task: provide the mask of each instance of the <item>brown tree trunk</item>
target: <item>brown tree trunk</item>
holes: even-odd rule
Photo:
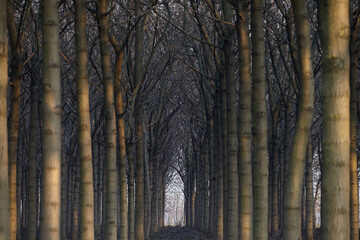
[[[321,240],[327,240],[350,239],[350,160],[350,75],[349,34],[350,36],[349,13],[349,0],[339,0],[335,1],[319,1],[319,26],[322,30],[320,34],[323,52],[323,58],[322,62],[323,70],[322,93],[323,119],[322,143],[323,151],[322,165],[321,212]]]
[[[307,11],[307,6],[303,1],[293,0],[294,16],[295,23],[300,66],[300,101],[292,148],[290,153],[289,166],[288,170],[285,174],[284,205],[284,215],[283,234],[285,239],[297,239],[301,238],[301,205],[305,163],[307,147],[310,135],[310,130],[313,116],[314,100],[314,89],[311,50],[310,27]]]
[[[86,3],[82,0],[74,0],[75,10],[75,30],[76,52],[76,65],[77,69],[76,74],[78,105],[78,126],[79,124],[78,135],[79,154],[80,162],[80,189],[79,230],[80,239],[85,240],[92,240],[95,238],[94,223],[94,193],[92,155],[90,114],[89,103],[89,91],[87,58],[88,60],[87,49],[86,22]]]
[[[105,209],[106,213],[105,230],[106,239],[111,240],[117,239],[117,178],[116,155],[116,127],[114,93],[114,79],[112,71],[111,54],[110,50],[109,31],[110,32],[107,11],[108,13],[108,0],[101,0],[97,2],[97,14],[99,26],[100,43],[101,49],[102,66],[105,94],[105,131],[106,153],[106,205]]]
[[[0,191],[0,239],[10,239],[10,231],[9,200],[9,175],[8,170],[9,166],[8,149],[8,142],[7,119],[7,97],[8,75],[8,54],[7,31],[7,20],[6,18],[7,0],[0,0],[0,129],[4,129],[0,133]]]
[[[351,95],[350,104],[350,137],[351,143],[350,148],[350,175],[351,193],[350,197],[351,233],[350,239],[352,240],[359,239],[359,198],[358,175],[358,171],[357,140],[358,118],[357,120],[358,112],[358,70],[358,59],[359,47],[358,38],[360,19],[357,15],[355,21],[352,26],[350,48],[350,97]]]
[[[60,68],[59,45],[59,32],[58,1],[54,0],[40,0],[41,19],[43,36],[43,96],[42,148],[43,166],[42,179],[42,207],[40,223],[41,227],[41,240],[60,240],[61,212],[61,134],[61,83]]]
[[[252,129],[251,108],[252,104],[251,99],[251,91],[252,87],[251,80],[250,53],[249,28],[248,5],[247,1],[238,1],[237,8],[237,24],[239,60],[239,92],[238,115],[239,160],[239,223],[239,238],[243,240],[253,240],[253,196],[252,173]]]

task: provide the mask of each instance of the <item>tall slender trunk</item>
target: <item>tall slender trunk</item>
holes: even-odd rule
[[[8,54],[7,31],[7,20],[6,18],[7,0],[0,0],[0,129],[4,129],[0,133],[0,191],[0,239],[10,239],[10,226],[9,222],[10,218],[9,205],[9,177],[8,170],[9,166],[8,149],[8,141],[7,118],[7,97],[8,75]]]
[[[131,145],[130,150],[128,147],[128,162],[129,166],[128,185],[128,200],[129,198],[128,205],[128,235],[129,240],[134,240],[135,220],[134,203],[134,196],[135,192],[134,187],[134,159],[133,148]]]
[[[350,138],[351,142],[350,149],[350,172],[351,194],[350,198],[351,230],[351,234],[350,239],[352,240],[359,239],[359,199],[358,178],[358,174],[357,170],[358,166],[357,145],[357,133],[358,129],[357,122],[358,111],[357,107],[358,101],[358,57],[359,49],[358,36],[360,20],[359,16],[353,24],[351,33],[350,50],[350,97],[351,95],[350,104]]]
[[[251,72],[250,63],[249,28],[248,5],[247,1],[238,1],[237,8],[237,25],[239,60],[239,85],[238,124],[239,152],[239,238],[243,240],[253,240],[253,213],[252,166],[252,139],[251,98]]]
[[[73,171],[73,193],[72,195],[73,199],[71,213],[72,216],[71,237],[72,240],[78,240],[79,234],[79,218],[80,218],[79,214],[80,194],[80,172],[79,159],[77,156],[74,160]]]
[[[54,0],[40,0],[41,19],[43,36],[43,106],[43,113],[42,117],[43,121],[42,127],[42,153],[43,161],[42,199],[41,224],[41,240],[60,240],[61,210],[61,119],[61,87],[60,68],[59,45],[59,32],[58,1]]]
[[[78,105],[78,139],[80,163],[80,217],[79,221],[80,239],[85,240],[91,240],[95,238],[94,225],[94,196],[93,173],[92,157],[91,132],[89,101],[89,86],[88,82],[87,49],[86,22],[86,2],[82,0],[74,0],[75,10],[75,30],[76,52],[76,65],[77,69],[76,74],[77,87]]]
[[[143,141],[144,147],[143,145],[144,173],[144,219],[145,239],[148,239],[150,234],[150,228],[151,216],[150,207],[151,203],[150,182],[150,169],[147,148],[145,144],[147,141],[147,136],[146,131],[143,135],[144,140]],[[145,126],[143,126],[143,129],[145,129]]]
[[[350,171],[350,90],[350,72],[349,37],[350,33],[349,18],[349,0],[339,0],[335,1],[319,1],[319,26],[322,30],[320,34],[323,52],[323,58],[322,62],[323,70],[322,93],[323,119],[322,143],[323,151],[322,167],[321,210],[321,234],[320,238],[323,240],[350,239],[350,179],[349,175]]]
[[[216,191],[215,184],[217,180],[216,178],[214,166],[215,161],[214,160],[214,112],[213,115],[210,119],[208,124],[209,128],[208,152],[209,158],[209,194],[210,192],[209,201],[209,229],[208,234],[213,236],[214,234],[214,225],[215,215],[214,215],[216,207],[215,208],[216,201],[215,203]]]
[[[209,153],[208,144],[209,140],[210,140],[208,136],[209,132],[207,131],[206,135],[207,137],[203,147],[204,151],[204,155],[203,157],[204,161],[203,176],[204,174],[203,183],[203,195],[202,193],[203,201],[203,218],[202,227],[204,232],[207,233],[209,232],[209,182],[209,172],[210,174],[209,167]]]
[[[29,208],[28,231],[29,234],[28,237],[29,240],[36,240],[37,224],[37,208],[36,204],[37,190],[37,144],[38,124],[39,120],[38,111],[39,102],[38,100],[39,96],[38,91],[38,85],[35,79],[32,79],[31,90],[31,110],[30,125],[29,148],[29,178],[28,182],[29,186],[29,194],[28,192],[29,199],[28,204]]]
[[[224,201],[223,164],[223,159],[222,140],[221,135],[222,135],[220,111],[221,111],[220,106],[220,93],[221,95],[220,83],[221,79],[219,78],[217,86],[215,98],[214,121],[214,169],[215,167],[217,172],[216,177],[216,203],[215,207],[216,215],[215,223],[216,227],[215,230],[216,236],[216,240],[223,240],[224,236],[224,231],[223,233],[224,225],[223,223],[224,219],[224,205],[223,201]]]
[[[299,54],[300,78],[300,95],[299,100],[300,100],[292,148],[290,153],[289,166],[285,175],[286,180],[284,192],[284,216],[283,233],[285,239],[297,239],[301,238],[301,208],[302,192],[307,145],[309,140],[313,114],[314,102],[314,89],[311,50],[310,27],[307,11],[307,6],[304,1],[292,0],[294,11],[294,16],[297,40],[297,45]]]
[[[20,41],[18,41],[18,32],[16,26],[12,4],[10,1],[7,5],[7,23],[10,42],[11,50],[11,60],[10,64],[12,75],[12,92],[9,130],[8,135],[8,144],[9,172],[10,210],[10,240],[16,240],[18,232],[18,206],[17,195],[20,195],[17,192],[17,160],[19,127],[20,107],[20,102],[21,84],[20,80],[22,71],[21,50]]]
[[[238,198],[239,186],[238,175],[237,152],[238,143],[236,125],[236,114],[235,69],[234,37],[234,32],[231,27],[227,26],[225,32],[225,44],[224,51],[225,49],[226,79],[226,84],[227,94],[226,98],[227,108],[227,153],[228,151],[227,160],[227,239],[229,240],[238,239]],[[224,20],[228,22],[232,22],[233,14],[232,6],[229,2],[223,1]]]
[[[68,182],[68,178],[67,174],[68,174],[66,157],[65,150],[65,136],[64,132],[65,132],[63,119],[64,121],[64,110],[62,110],[62,116],[61,137],[61,145],[62,147],[61,152],[62,156],[61,163],[61,231],[61,239],[64,240],[66,239],[67,213],[67,208],[68,208],[67,204],[67,200],[68,192],[67,194]],[[66,89],[66,85],[67,84],[63,83],[63,97],[64,95],[64,89]]]
[[[278,207],[279,197],[278,199],[279,193],[278,177],[279,175],[279,149],[278,128],[279,108],[279,104],[272,110],[272,120],[271,124],[272,126],[271,130],[272,134],[271,133],[272,142],[270,162],[271,178],[271,186],[270,184],[271,192],[271,237],[277,237],[279,232],[279,211]]]
[[[312,164],[313,160],[312,149],[311,139],[309,139],[308,147],[307,151],[306,160],[306,169],[305,173],[306,181],[305,179],[306,187],[306,217],[305,221],[306,227],[306,240],[314,240],[314,208],[313,187],[313,179]]]
[[[251,39],[252,49],[252,102],[253,134],[253,215],[254,239],[260,240],[264,240],[268,239],[268,166],[267,133],[267,116],[265,94],[266,96],[265,71],[265,48],[264,41],[263,18],[263,0],[253,0],[251,6],[251,31],[252,35]]]
[[[119,142],[119,163],[120,197],[119,202],[120,200],[120,237],[119,235],[120,240],[128,240],[128,200],[127,191],[126,172],[127,168],[126,161],[126,145],[125,124],[123,115],[124,113],[124,106],[122,92],[123,91],[122,86],[124,85],[122,82],[122,74],[121,74],[123,62],[124,53],[124,49],[122,48],[116,51],[116,55],[115,78],[115,106],[117,118],[118,144]]]
[[[226,80],[224,75],[220,78],[221,84],[220,109],[220,113],[221,135],[221,147],[222,157],[221,155],[222,161],[223,183],[223,238],[227,240],[227,158],[228,154],[227,141],[227,114],[226,93]]]
[[[159,191],[159,168],[160,166],[157,151],[158,150],[154,149],[155,153],[154,154],[152,176],[152,190],[151,209],[151,232],[156,232],[158,231],[159,223],[158,225],[159,211],[158,201],[159,195],[158,197]]]
[[[117,239],[117,178],[116,155],[116,125],[114,99],[114,82],[112,68],[109,35],[109,26],[107,14],[108,2],[107,0],[97,1],[97,13],[99,28],[101,51],[103,76],[104,80],[105,98],[105,131],[106,153],[106,205],[105,209],[106,213],[105,228],[105,233],[106,239],[111,240]]]
[[[145,240],[144,215],[144,172],[143,137],[144,128],[143,130],[143,113],[141,97],[141,80],[142,54],[143,32],[143,20],[136,26],[135,35],[135,59],[134,78],[134,82],[137,90],[136,94],[135,103],[135,110],[136,146],[135,160],[136,164],[135,181],[135,234],[134,236],[135,240]],[[140,16],[141,12],[140,0],[135,0],[135,16]]]

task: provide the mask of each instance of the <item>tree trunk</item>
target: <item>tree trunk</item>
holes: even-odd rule
[[[3,129],[0,133],[0,192],[0,239],[10,239],[10,226],[9,222],[10,218],[9,205],[9,176],[8,171],[9,167],[8,148],[7,113],[7,97],[8,75],[8,55],[7,32],[7,22],[6,18],[7,0],[0,0],[0,129]]]
[[[268,161],[267,138],[267,116],[265,94],[266,96],[265,73],[265,48],[264,41],[263,18],[263,0],[253,0],[251,6],[251,30],[252,36],[251,40],[252,44],[252,105],[253,131],[253,208],[254,210],[253,215],[254,239],[259,240],[268,240]]]
[[[224,51],[225,49],[226,79],[226,84],[227,94],[226,98],[227,108],[227,159],[227,239],[229,240],[238,239],[238,198],[239,186],[238,175],[237,152],[238,143],[236,125],[236,115],[235,70],[234,38],[234,33],[231,27],[227,26],[225,33],[225,44]],[[231,23],[233,16],[232,6],[229,2],[223,1],[224,20]]]
[[[314,240],[314,208],[313,187],[313,178],[312,165],[313,159],[312,150],[311,137],[309,140],[306,158],[306,169],[305,174],[306,180],[305,178],[306,188],[306,217],[305,221],[306,227],[306,240]]]
[[[114,99],[114,82],[112,70],[109,35],[109,25],[107,16],[108,0],[99,0],[97,7],[97,13],[99,28],[101,51],[103,76],[105,93],[105,131],[106,153],[106,205],[105,209],[106,213],[105,228],[105,233],[106,239],[111,240],[117,239],[117,178],[116,155],[116,125]]]
[[[307,145],[309,140],[313,114],[314,102],[314,90],[311,51],[310,26],[307,11],[307,6],[303,1],[293,0],[294,16],[300,65],[300,91],[298,115],[295,130],[292,148],[290,153],[289,166],[287,173],[285,173],[284,206],[284,220],[283,229],[284,239],[297,239],[301,238],[301,208],[302,192]]]
[[[79,0],[74,0],[75,10],[75,30],[76,52],[76,65],[77,69],[76,74],[77,87],[78,105],[78,139],[80,163],[80,217],[79,221],[80,239],[85,240],[90,240],[94,239],[94,196],[93,173],[92,157],[91,132],[89,101],[88,69],[87,62],[88,58],[87,53],[86,18],[86,2]]]
[[[12,93],[11,106],[9,130],[8,135],[8,146],[9,170],[10,211],[10,240],[16,240],[18,236],[18,207],[20,203],[18,205],[17,196],[17,162],[19,126],[20,108],[20,102],[21,84],[20,80],[22,72],[21,51],[20,45],[20,41],[18,41],[18,32],[16,26],[12,4],[12,3],[7,4],[7,23],[10,42],[11,50],[12,60],[10,64],[12,75]]]
[[[122,85],[123,87],[122,78],[122,74],[121,74],[123,62],[124,53],[123,48],[116,52],[116,65],[115,70],[116,74],[115,83],[115,103],[117,119],[117,125],[119,148],[119,163],[120,197],[119,202],[120,200],[120,237],[119,235],[120,240],[128,240],[128,203],[126,175],[127,166],[126,163],[126,145],[125,124],[123,115],[124,113],[124,106],[122,94]]]
[[[72,240],[78,240],[79,234],[79,213],[80,193],[80,178],[79,159],[77,156],[74,160],[73,171],[73,192],[72,197],[73,195],[72,210],[71,214],[72,216],[72,230],[71,232]]]
[[[271,135],[272,140],[270,161],[271,179],[270,185],[271,193],[271,237],[277,237],[279,232],[279,215],[278,203],[279,199],[278,198],[279,194],[278,193],[279,187],[278,183],[279,163],[279,153],[278,155],[279,150],[278,129],[279,107],[279,103],[272,111],[272,119],[271,124],[272,126],[271,131]]]
[[[350,221],[351,234],[350,239],[352,240],[359,239],[359,199],[358,178],[358,174],[357,170],[358,166],[357,145],[357,121],[358,111],[357,107],[358,101],[358,59],[359,47],[358,38],[360,19],[358,15],[356,20],[352,27],[350,47],[350,92],[351,97],[350,102],[350,138],[351,142],[350,149],[350,182],[351,186],[350,205],[351,223]]]
[[[216,227],[214,230],[216,234],[216,240],[223,240],[224,236],[224,232],[223,231],[224,227],[223,223],[224,219],[224,205],[223,200],[224,202],[224,198],[223,167],[223,159],[222,140],[221,136],[222,134],[220,114],[221,114],[220,109],[220,95],[221,93],[220,84],[221,79],[219,77],[218,81],[218,85],[216,91],[215,99],[214,120],[214,166],[216,174],[216,203],[215,207],[216,215],[215,223]]]
[[[43,103],[42,146],[43,167],[42,193],[41,230],[41,240],[60,240],[61,210],[61,86],[60,69],[59,46],[59,28],[58,5],[58,1],[54,0],[40,1],[41,18],[43,37]]]
[[[323,148],[322,171],[322,184],[321,193],[322,197],[321,206],[321,239],[325,240],[350,239],[350,176],[349,178],[350,168],[349,162],[350,156],[350,80],[349,32],[350,28],[349,23],[349,0],[339,0],[335,1],[319,1],[319,8],[320,34],[323,51],[323,58],[322,62],[323,70],[322,93],[323,119],[322,143]]]
[[[134,236],[135,240],[145,240],[144,215],[144,170],[143,139],[143,113],[141,97],[141,83],[142,53],[143,31],[143,20],[138,23],[135,32],[135,57],[134,82],[137,90],[136,94],[135,103],[135,110],[136,146],[135,163],[136,161],[135,184],[135,234]],[[135,3],[135,16],[140,16],[141,12],[140,1],[136,0]]]
[[[28,192],[29,199],[28,204],[29,208],[28,223],[29,223],[28,228],[28,240],[36,240],[37,224],[37,203],[36,199],[37,195],[37,148],[38,144],[37,143],[38,125],[39,121],[38,110],[39,102],[38,85],[35,79],[32,79],[31,90],[31,108],[30,125],[29,148],[29,178],[28,182],[29,186],[29,194]]]
[[[238,124],[239,152],[239,215],[239,238],[243,240],[253,240],[253,213],[252,166],[252,141],[251,100],[251,78],[250,57],[249,34],[249,28],[248,5],[247,1],[238,1],[237,8],[237,24],[239,60],[239,85]]]
[[[135,221],[134,217],[134,160],[133,147],[130,147],[128,155],[129,172],[128,179],[128,193],[129,197],[128,208],[128,222],[129,220],[128,229],[129,240],[134,240]]]

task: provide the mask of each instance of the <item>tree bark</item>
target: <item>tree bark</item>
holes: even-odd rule
[[[10,218],[9,205],[9,178],[8,169],[9,167],[8,144],[7,111],[7,97],[8,75],[8,54],[7,31],[7,18],[6,20],[7,12],[6,13],[7,5],[7,0],[0,0],[0,129],[4,129],[0,133],[0,191],[0,239],[10,239],[10,226],[9,222]]]
[[[128,205],[128,235],[129,240],[134,240],[135,221],[134,210],[134,192],[135,194],[134,185],[134,160],[133,147],[129,147],[131,149],[127,148],[129,153],[127,154],[128,156],[129,171],[128,180],[128,195],[129,200]]]
[[[264,41],[263,18],[263,0],[253,0],[251,6],[251,31],[252,35],[251,39],[252,47],[252,103],[253,133],[253,208],[254,210],[253,215],[254,239],[261,240],[268,240],[268,161],[267,138],[267,116],[265,94],[266,96],[265,73],[265,48]]]
[[[136,147],[135,160],[136,164],[135,181],[135,232],[134,236],[135,240],[145,240],[144,215],[144,166],[143,143],[143,112],[141,98],[141,80],[142,54],[143,32],[143,20],[138,23],[135,32],[135,58],[134,81],[137,90],[135,100],[135,109]],[[140,16],[141,12],[140,0],[135,0],[135,16]]]
[[[10,208],[10,240],[16,240],[18,236],[18,220],[19,215],[18,210],[19,205],[17,199],[18,194],[17,189],[17,184],[18,180],[17,173],[18,168],[17,164],[18,144],[19,127],[20,109],[20,102],[21,84],[20,80],[22,71],[21,50],[20,41],[18,41],[18,33],[14,17],[12,3],[8,0],[7,9],[7,23],[12,56],[10,65],[12,74],[12,88],[11,109],[9,123],[8,142],[9,174]]]
[[[123,62],[124,53],[123,48],[116,51],[115,82],[115,106],[117,118],[117,125],[119,148],[119,163],[120,197],[119,202],[120,200],[120,240],[128,240],[128,203],[126,175],[127,166],[126,163],[126,145],[125,124],[123,115],[124,113],[124,106],[122,92],[122,88],[123,84],[122,79],[122,74],[121,74]]]
[[[323,70],[322,93],[323,119],[322,143],[323,148],[322,171],[321,232],[320,239],[325,240],[350,239],[350,176],[349,178],[350,168],[349,162],[350,156],[350,74],[349,37],[350,33],[349,18],[349,0],[339,0],[335,1],[319,1],[319,20],[320,34],[323,51],[323,58],[322,62]]]
[[[76,65],[77,69],[76,74],[77,87],[78,105],[78,139],[80,163],[80,216],[79,221],[80,239],[85,240],[90,240],[94,239],[94,196],[93,173],[92,159],[91,130],[90,118],[89,101],[88,66],[86,26],[86,2],[81,0],[74,0],[75,10],[75,30],[76,52]]]
[[[306,160],[306,169],[305,174],[306,180],[305,178],[306,188],[306,216],[305,220],[306,228],[306,240],[314,240],[314,208],[313,187],[313,177],[312,164],[313,160],[312,149],[311,139],[309,139],[308,147],[307,151]]]
[[[351,188],[350,205],[351,223],[350,221],[351,234],[350,239],[352,240],[359,239],[359,200],[358,177],[358,173],[357,169],[358,167],[357,144],[357,136],[358,128],[357,124],[358,108],[357,110],[358,104],[358,56],[359,50],[358,35],[359,29],[360,19],[357,15],[356,18],[352,26],[350,48],[350,97],[351,95],[350,104],[350,149],[350,180]]]
[[[248,5],[247,1],[238,1],[237,8],[237,24],[239,60],[239,92],[238,115],[238,122],[239,158],[239,164],[238,168],[239,174],[239,238],[243,240],[253,240],[253,197],[252,174],[252,140],[251,97],[251,78],[249,34],[249,28]]]
[[[38,85],[35,79],[32,79],[31,90],[31,108],[30,125],[29,148],[29,182],[28,180],[29,188],[29,201],[28,205],[29,207],[28,232],[28,236],[29,240],[36,240],[37,224],[37,200],[36,202],[37,194],[37,139],[39,118],[38,113],[38,109],[39,103],[38,99],[39,97],[38,90]]]
[[[239,189],[237,155],[237,150],[238,144],[236,125],[236,115],[235,70],[234,36],[234,32],[231,27],[227,26],[225,30],[225,44],[224,48],[225,52],[226,76],[226,85],[227,93],[226,97],[227,109],[227,178],[227,240],[238,240],[238,195]],[[223,1],[224,20],[228,22],[232,22],[233,14],[232,6],[228,1]]]
[[[42,207],[40,223],[41,225],[41,240],[60,240],[61,192],[61,85],[60,68],[59,45],[59,32],[58,1],[54,0],[40,0],[41,21],[43,36],[43,102],[42,145],[43,169],[42,175],[43,177],[42,184]]]
[[[106,153],[106,196],[105,219],[105,233],[106,239],[111,240],[117,239],[117,178],[116,155],[116,125],[114,99],[114,79],[112,69],[109,35],[109,26],[107,14],[108,2],[107,0],[99,0],[97,3],[97,15],[99,26],[100,42],[101,48],[102,68],[104,81],[105,97],[105,131]]]
[[[284,239],[297,239],[301,238],[301,212],[302,192],[307,145],[309,140],[313,114],[314,102],[314,89],[311,50],[310,27],[307,11],[307,5],[302,1],[296,0],[292,0],[294,11],[294,16],[296,32],[300,66],[300,91],[298,115],[295,130],[292,148],[290,154],[288,169],[287,173],[285,173],[284,206],[284,218],[283,231]]]

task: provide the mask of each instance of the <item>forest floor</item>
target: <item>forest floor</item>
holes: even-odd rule
[[[156,233],[151,236],[150,235],[150,240],[208,240],[211,238],[209,238],[201,232],[200,232],[188,227],[166,227],[161,229]]]

